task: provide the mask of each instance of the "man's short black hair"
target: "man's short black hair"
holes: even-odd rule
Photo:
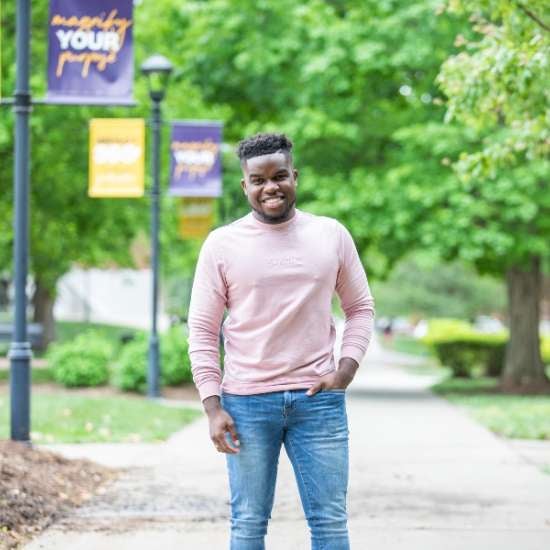
[[[258,134],[243,140],[239,143],[237,153],[241,162],[254,157],[273,153],[282,152],[291,156],[291,152],[293,145],[290,139],[285,134],[269,133]]]

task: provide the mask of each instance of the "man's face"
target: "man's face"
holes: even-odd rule
[[[288,220],[294,215],[296,196],[295,190],[298,173],[294,170],[289,156],[280,152],[250,158],[242,163],[244,177],[241,181],[241,185],[247,197],[248,201],[256,216],[262,221],[269,223],[278,223]]]

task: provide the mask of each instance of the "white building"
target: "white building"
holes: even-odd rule
[[[151,328],[151,271],[147,269],[143,270],[117,269],[92,269],[86,270],[75,268],[61,278],[57,286],[57,296],[54,309],[55,319],[61,321],[82,321],[132,327],[143,329]],[[162,296],[159,295],[159,307],[158,326],[161,331],[169,327],[169,318],[164,312]]]

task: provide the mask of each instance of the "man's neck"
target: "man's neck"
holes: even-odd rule
[[[283,217],[277,218],[271,218],[265,217],[260,213],[255,210],[252,210],[252,215],[260,222],[272,225],[283,223],[292,219],[296,214],[296,210],[294,205],[291,210]]]

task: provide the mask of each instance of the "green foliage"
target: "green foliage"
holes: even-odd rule
[[[428,332],[421,340],[427,345],[434,345],[439,342],[458,338],[467,337],[476,334],[471,324],[464,320],[449,318],[437,318],[428,320]]]
[[[426,344],[432,347],[441,365],[450,367],[454,377],[467,377],[483,375],[492,376],[499,376],[503,367],[507,334],[485,334],[476,332],[470,324],[464,321],[453,319],[433,319],[428,322],[428,332],[422,340]]]
[[[148,336],[144,334],[124,346],[116,362],[112,381],[115,386],[126,391],[134,391],[143,393],[147,390]],[[187,353],[188,349],[187,337],[181,327],[173,327],[160,337],[161,384],[172,385],[177,385],[184,382],[192,381],[190,362]]]
[[[502,336],[478,334],[446,341],[440,341],[433,345],[437,356],[442,365],[450,367],[454,376],[468,378],[475,374],[483,374],[494,377],[500,376],[504,362],[506,343],[506,338]]]
[[[169,113],[199,118],[209,111],[224,121],[224,140],[232,144],[253,131],[285,130],[294,139],[296,165],[300,170],[299,205],[307,210],[338,217],[349,226],[372,275],[384,272],[401,253],[410,251],[414,223],[425,211],[389,208],[382,200],[388,186],[384,180],[389,168],[400,164],[397,130],[443,117],[443,108],[432,101],[437,93],[434,80],[440,65],[452,49],[452,41],[459,27],[456,16],[435,17],[436,0],[407,2],[345,1],[336,5],[319,0],[267,2],[198,1],[181,3],[164,0],[157,3],[142,3],[136,7],[136,22],[146,21],[140,32],[145,44],[171,56],[178,69],[167,99]],[[239,186],[240,169],[232,151],[224,156],[224,195],[220,202],[219,223],[226,223],[249,211]],[[406,242],[380,247],[382,235],[399,235]],[[170,262],[178,261],[179,254],[171,254]],[[191,98],[189,102],[179,102],[179,97]],[[396,222],[404,227],[395,232]],[[395,199],[402,195],[391,190]]]
[[[476,35],[471,40],[459,35],[456,43],[464,49],[445,62],[438,80],[448,97],[447,119],[456,118],[469,126],[485,131],[492,129],[498,131],[488,135],[481,149],[473,155],[462,157],[459,170],[474,176],[495,176],[499,170],[525,161],[546,158],[550,152],[548,120],[550,113],[548,86],[550,79],[550,22],[550,8],[545,0],[518,2],[514,0],[449,0],[448,10],[468,16]]]
[[[127,344],[123,347],[113,365],[112,383],[121,390],[130,391],[136,391],[142,393],[146,392],[147,374],[148,342],[144,336],[139,336]]]
[[[109,342],[92,331],[80,335],[70,342],[52,345],[48,351],[47,358],[55,380],[67,387],[94,386],[105,384],[109,378],[109,362],[112,356],[113,349]]]
[[[372,290],[376,300],[377,316],[414,316],[428,318],[447,316],[455,318],[472,319],[481,314],[505,313],[506,294],[502,283],[488,276],[481,277],[470,267],[462,262],[444,263],[428,254],[415,253],[407,256],[396,264],[388,279],[384,281],[373,281]]]
[[[447,121],[456,120],[476,132],[480,139],[476,146],[462,151],[453,160],[453,168],[458,177],[454,182],[452,193],[463,198],[456,206],[454,219],[460,217],[471,230],[455,241],[458,254],[469,258],[485,271],[500,272],[512,265],[523,265],[531,256],[548,257],[550,237],[550,197],[547,182],[550,165],[550,133],[549,129],[550,109],[548,86],[550,79],[550,33],[542,21],[549,21],[548,3],[540,0],[528,4],[507,0],[486,0],[480,3],[469,0],[451,0],[448,4],[448,11],[468,16],[476,35],[470,38],[458,35],[457,45],[464,48],[445,62],[437,80],[447,97]],[[444,244],[447,239],[446,230],[440,235]]]
[[[450,319],[431,319],[428,324],[428,333],[421,340],[433,349],[441,364],[451,368],[454,377],[467,377],[484,375],[494,377],[500,376],[503,367],[508,337],[506,332],[491,334],[477,332],[470,324],[462,320]],[[541,339],[541,352],[545,363],[550,364],[550,337],[544,335]]]
[[[162,379],[163,383],[170,386],[192,381],[191,367],[188,352],[188,340],[182,326],[175,326],[162,335],[161,339]]]

